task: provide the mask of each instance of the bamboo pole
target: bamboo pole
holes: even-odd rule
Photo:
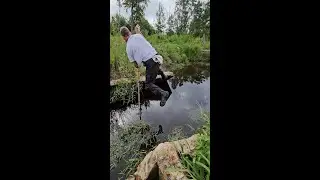
[[[137,76],[137,81],[138,95],[138,103],[140,107],[140,83],[139,85],[140,77],[140,68],[137,68],[137,72],[136,70]]]

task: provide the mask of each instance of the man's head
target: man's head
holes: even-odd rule
[[[128,39],[131,34],[131,33],[127,27],[124,26],[120,28],[120,33],[124,40],[127,42]]]

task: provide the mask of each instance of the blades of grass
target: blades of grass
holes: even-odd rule
[[[209,174],[210,172],[210,170],[207,166],[200,162],[197,162],[195,163],[202,167],[206,169]]]
[[[138,159],[129,159],[129,162],[133,162],[137,160]]]
[[[204,179],[204,173],[205,173],[203,168],[199,168],[199,173],[201,178],[202,176]]]
[[[189,174],[192,178],[192,179],[196,180],[200,180],[201,179],[196,179],[198,178],[194,176],[193,173],[189,173]]]
[[[189,168],[192,173],[195,177],[200,177],[200,176],[196,170],[195,166],[191,163],[191,160],[190,162],[187,158],[186,161],[190,166],[190,168]]]
[[[191,125],[187,124],[185,125],[187,126],[192,130],[190,131],[195,131],[195,130]]]
[[[192,170],[192,164],[189,159],[188,159],[185,157],[183,157],[183,161],[187,163],[187,169]]]
[[[209,166],[210,166],[210,162],[209,159],[207,159],[200,151],[199,155],[200,154],[202,158],[206,161]]]

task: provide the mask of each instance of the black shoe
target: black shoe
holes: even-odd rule
[[[163,92],[165,93],[163,93],[161,98],[160,105],[162,107],[165,105],[167,100],[169,96],[169,92],[165,91]]]

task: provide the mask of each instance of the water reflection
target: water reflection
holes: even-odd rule
[[[175,70],[174,73],[174,77],[168,81],[172,82],[171,83],[171,88],[175,90],[179,84],[179,87],[183,86],[184,81],[185,82],[199,84],[204,82],[210,75],[210,65],[208,64],[191,64],[193,65],[184,66],[183,68]]]
[[[163,81],[162,79],[157,79],[156,84],[163,89],[169,92],[169,97],[165,106],[160,108],[159,103],[162,97],[154,95],[143,86],[142,88],[140,104],[135,100],[126,105],[119,103],[110,104],[112,109],[110,115],[111,122],[114,124],[119,124],[123,125],[131,121],[148,119],[148,121],[153,120],[157,124],[162,121],[175,118],[179,119],[183,118],[183,115],[178,115],[179,111],[182,114],[195,108],[199,108],[199,105],[209,108],[210,102],[209,103],[210,93],[210,83],[209,79],[210,71],[210,66],[207,64],[193,64],[174,71],[175,76],[167,81]],[[167,122],[168,124],[172,124],[172,122]],[[174,93],[171,91],[174,90]]]
[[[155,83],[157,85],[164,90],[169,92],[169,99],[173,91],[170,89],[172,88],[174,91],[178,86],[181,87],[186,83],[196,84],[200,84],[207,80],[210,76],[210,65],[208,64],[202,64],[198,63],[200,64],[192,64],[179,69],[177,69],[173,71],[174,75],[174,77],[169,77],[169,81],[164,81],[161,79],[157,79]],[[141,104],[144,104],[145,108],[150,107],[150,101],[160,101],[161,97],[153,94],[148,90],[145,87],[143,84],[140,96],[141,98],[140,111],[141,109]],[[138,104],[138,100],[134,99],[133,101],[128,103],[129,104],[124,105],[123,102],[118,102],[111,104],[111,107],[114,111],[114,109],[125,110],[132,104]],[[171,86],[171,88],[170,87],[169,83],[167,82],[170,82]]]

